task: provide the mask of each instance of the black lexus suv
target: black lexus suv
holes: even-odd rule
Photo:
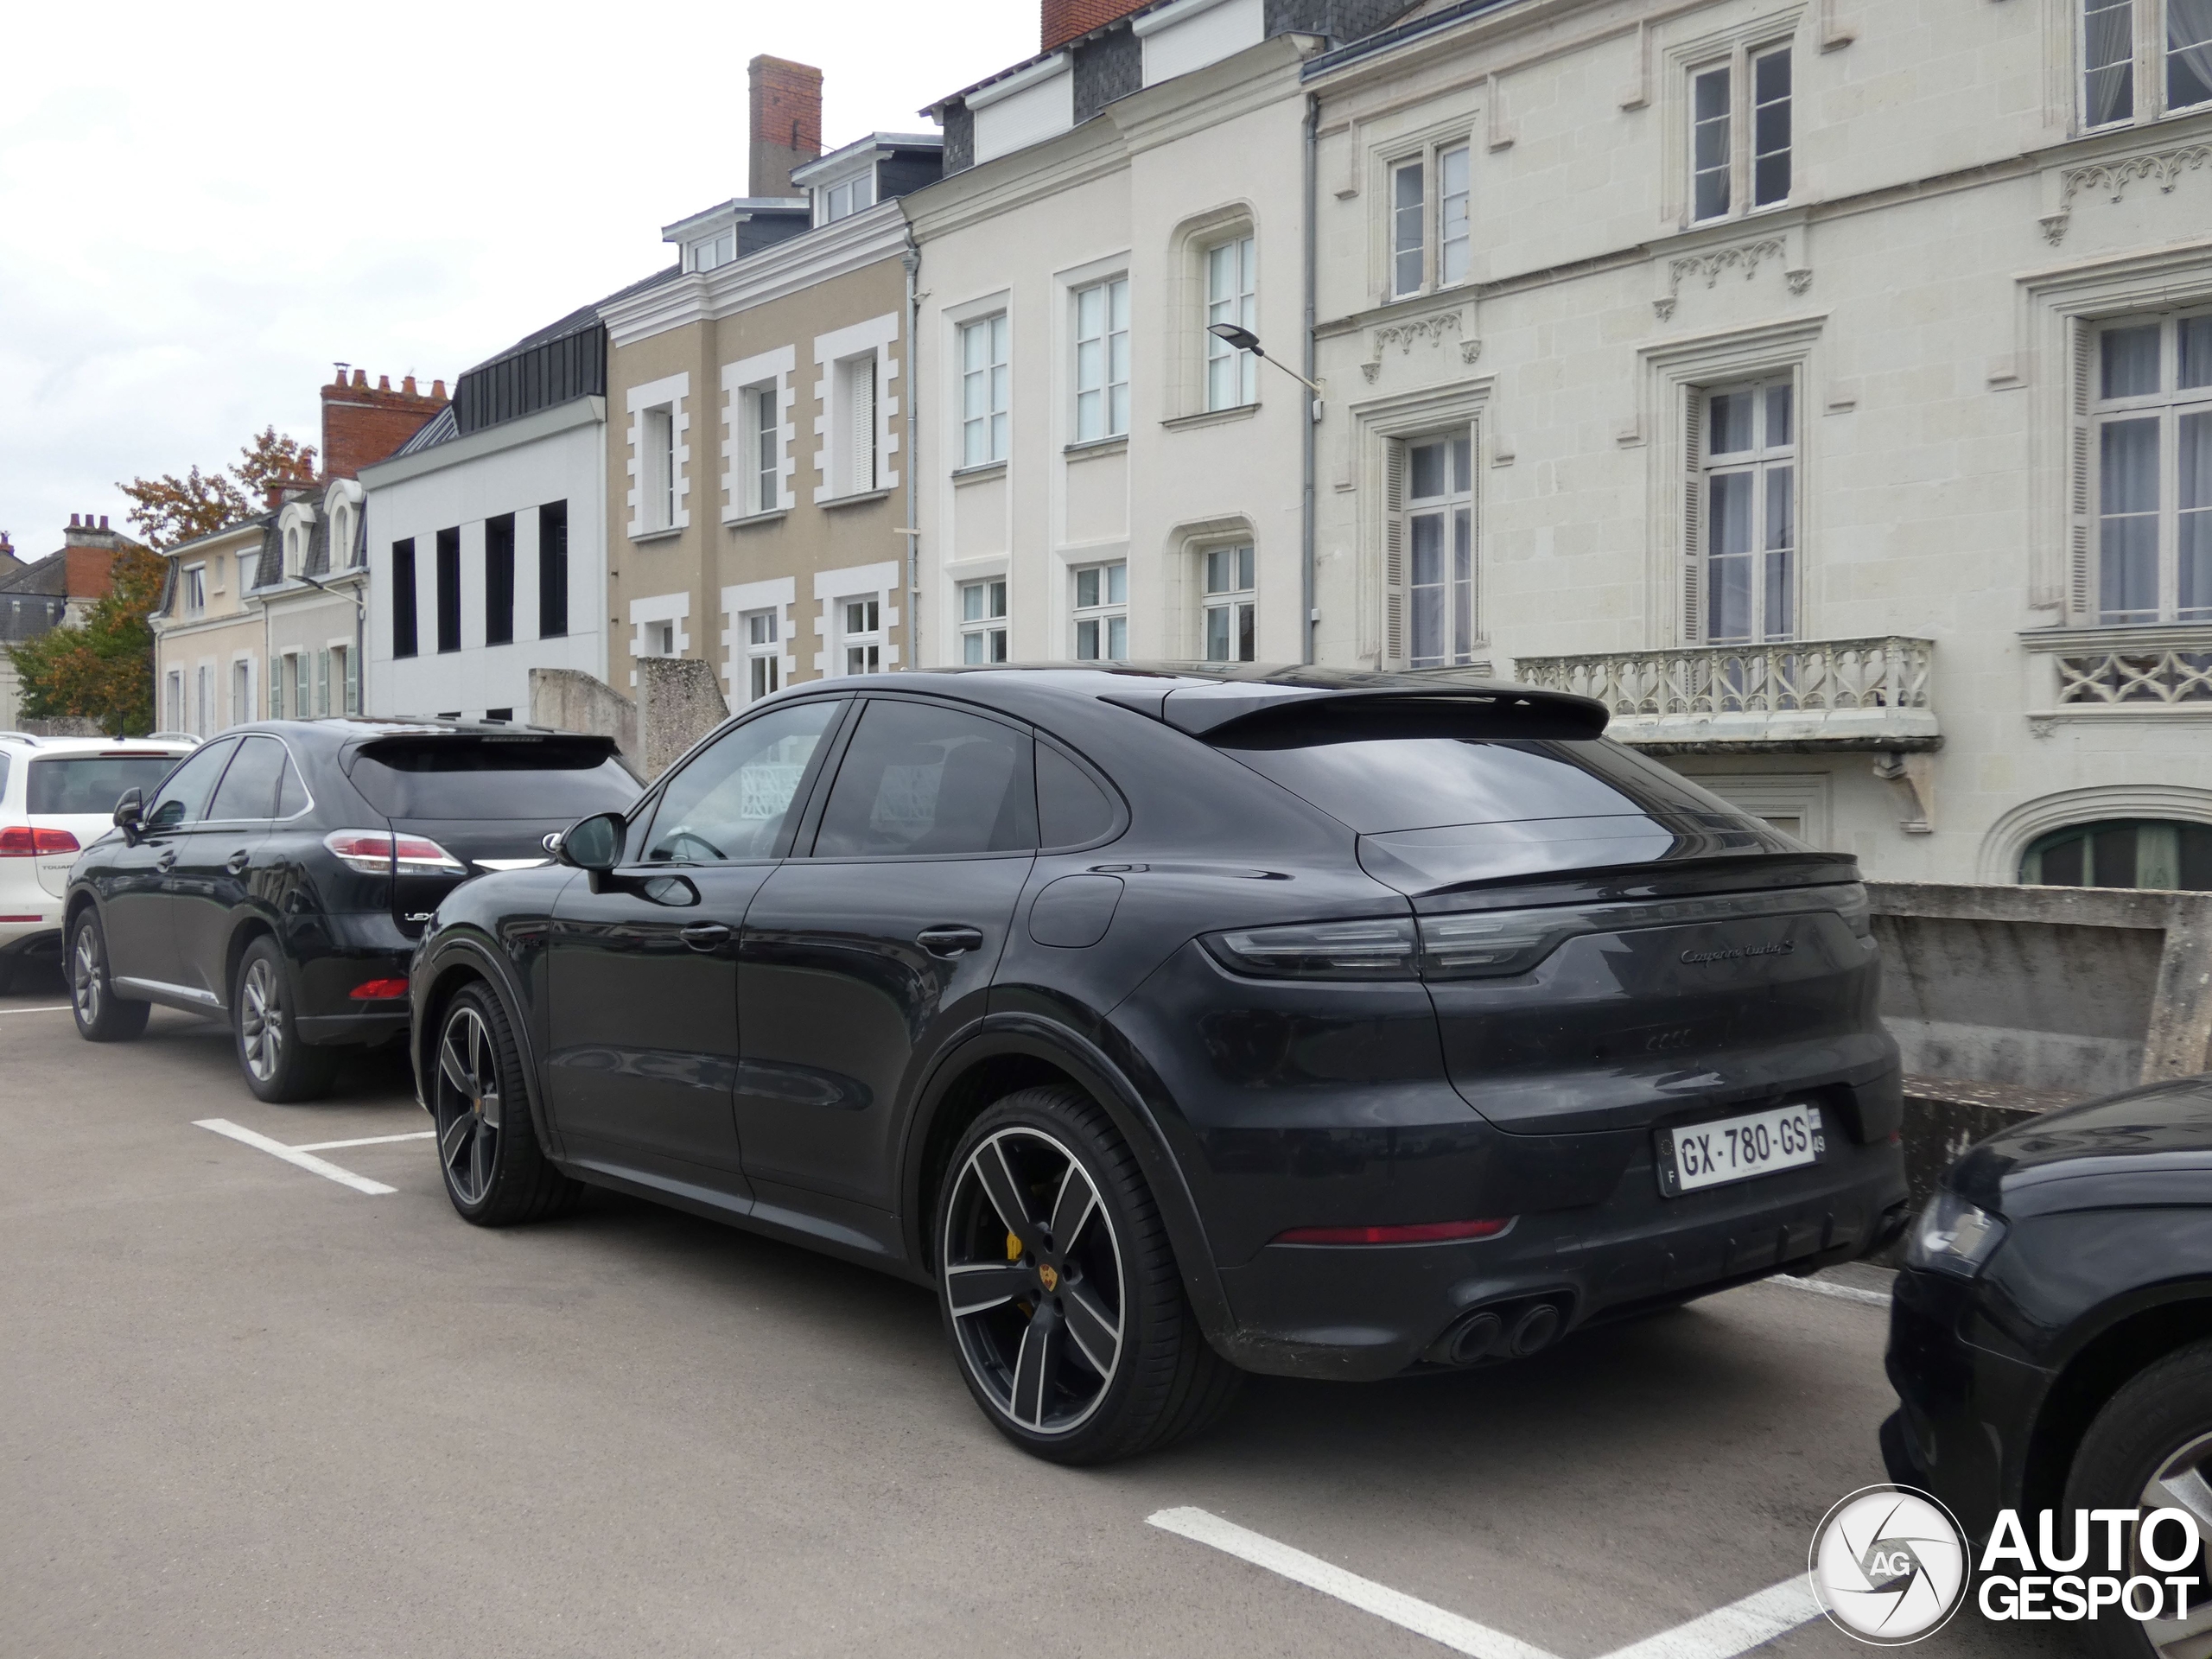
[[[1599,703],[1532,690],[1308,670],[1219,673],[1129,668],[949,671],[818,683],[768,699],[711,734],[631,809],[578,822],[558,843],[558,866],[483,877],[446,897],[414,960],[415,1067],[452,1202],[481,1224],[543,1217],[593,1182],[805,1243],[935,1287],[962,1375],[993,1424],[1026,1449],[1060,1461],[1098,1461],[1159,1445],[1217,1413],[1241,1370],[1358,1380],[1532,1354],[1576,1327],[1863,1254],[1904,1224],[1898,1057],[1876,1015],[1878,959],[1853,861],[1811,852],[1604,736]]]
[[[639,791],[607,740],[493,723],[345,719],[260,723],[232,729],[190,753],[151,792],[129,789],[115,808],[116,831],[94,842],[73,866],[65,902],[66,965],[79,1032],[96,1043],[137,1037],[156,1003],[229,1020],[246,1084],[261,1100],[308,1100],[329,1088],[337,1056],[347,1046],[381,1043],[404,1033],[409,1018],[406,976],[414,944],[441,897],[474,874],[550,861],[543,838],[588,812],[628,806]]]

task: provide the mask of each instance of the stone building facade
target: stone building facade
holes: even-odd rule
[[[1926,8],[1904,0],[1725,0],[1664,6],[1627,0],[1507,0],[1424,9],[1390,29],[1307,59],[1302,87],[1316,99],[1316,365],[1327,390],[1319,446],[1315,646],[1321,661],[1504,676],[1592,692],[1615,707],[1615,732],[1815,844],[1856,853],[1870,873],[1893,879],[2212,887],[2212,48],[2189,39],[2180,0],[2120,0],[2088,33],[2069,0]]]

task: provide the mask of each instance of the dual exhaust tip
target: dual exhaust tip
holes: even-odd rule
[[[1448,1330],[1430,1350],[1430,1358],[1454,1366],[1469,1366],[1488,1360],[1529,1357],[1551,1345],[1564,1331],[1567,1314],[1560,1304],[1546,1299],[1480,1310]]]

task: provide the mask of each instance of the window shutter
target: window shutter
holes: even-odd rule
[[[1406,611],[1404,481],[1405,445],[1393,439],[1387,443],[1386,461],[1384,553],[1384,632],[1383,652],[1386,666],[1399,667],[1405,660],[1405,614]]]
[[[2092,432],[2088,416],[2095,341],[2094,328],[2085,319],[2070,321],[2068,454],[2068,529],[2066,593],[2068,620],[2080,625],[2092,622],[2093,540]]]
[[[847,396],[850,449],[850,490],[855,493],[874,488],[875,416],[875,364],[873,356],[849,360],[845,366],[848,378]]]
[[[1695,644],[1703,638],[1701,598],[1703,517],[1702,428],[1706,411],[1701,391],[1694,387],[1686,388],[1683,422],[1683,531],[1681,642]]]
[[[318,715],[327,715],[330,711],[330,652],[325,649],[319,651],[316,660],[315,713]]]

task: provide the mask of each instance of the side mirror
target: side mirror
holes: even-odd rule
[[[627,827],[621,814],[609,812],[582,819],[561,836],[557,846],[553,849],[558,862],[599,875],[613,871],[620,861]]]
[[[125,791],[118,798],[113,812],[113,822],[116,827],[123,831],[127,843],[135,845],[143,823],[143,791],[137,786]]]

